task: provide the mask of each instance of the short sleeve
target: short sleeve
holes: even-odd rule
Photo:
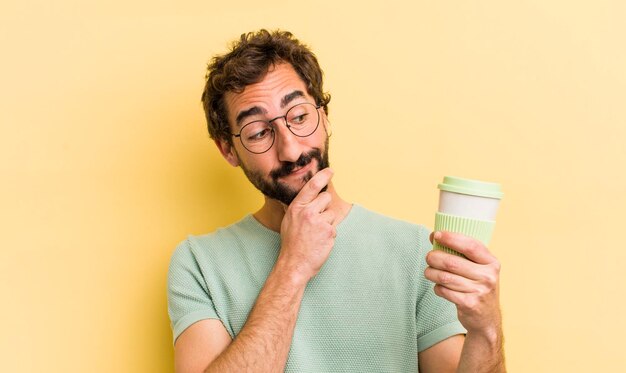
[[[180,334],[195,322],[205,319],[219,319],[205,281],[196,258],[191,249],[189,240],[185,240],[178,245],[171,258],[168,274],[168,311],[171,323],[174,343]]]
[[[418,351],[422,351],[454,335],[467,333],[458,320],[456,306],[447,300],[436,295],[433,290],[434,284],[423,276],[423,272],[426,268],[425,255],[432,249],[432,245],[429,240],[429,231],[424,227],[420,226],[419,234],[421,263],[419,280],[420,284],[420,296],[417,301],[416,312],[417,341]]]

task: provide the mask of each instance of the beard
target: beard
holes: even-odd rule
[[[309,172],[302,177],[303,185],[312,178],[314,174],[323,169],[329,167],[328,150],[328,139],[326,139],[325,146],[323,153],[320,149],[315,148],[307,153],[303,153],[295,162],[282,162],[280,166],[269,173],[269,180],[266,179],[260,172],[248,169],[241,161],[240,165],[245,175],[254,186],[266,196],[272,199],[277,200],[286,205],[290,204],[300,191],[301,187],[297,189],[279,181],[279,178],[290,174],[294,169],[303,167],[315,160],[317,161],[317,169]],[[328,186],[325,186],[322,191],[326,190]]]

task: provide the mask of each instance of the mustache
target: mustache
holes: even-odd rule
[[[307,165],[314,159],[316,159],[321,163],[321,151],[318,149],[314,149],[307,153],[303,154],[294,162],[282,162],[280,166],[276,169],[270,172],[270,176],[274,181],[281,177],[289,175],[296,167],[303,167]]]

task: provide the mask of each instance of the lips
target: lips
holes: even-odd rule
[[[310,170],[310,165],[313,163],[310,161],[305,165],[300,167],[296,167],[287,175],[286,176],[294,175],[298,175],[308,171],[309,168]]]
[[[312,167],[313,162],[309,162],[307,165],[293,168],[288,174],[284,175],[282,175],[279,179],[286,181],[293,178],[294,180],[296,179],[300,179],[305,177],[305,175],[310,174],[310,170]]]
[[[280,178],[304,172],[303,169],[308,169],[313,159],[318,159],[318,155],[319,151],[316,149],[306,154],[302,154],[297,161],[293,162],[285,162],[277,169],[271,172],[270,175],[274,181]]]

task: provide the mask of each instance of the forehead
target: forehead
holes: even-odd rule
[[[229,121],[232,125],[235,119],[240,112],[251,108],[257,106],[271,113],[280,109],[281,100],[287,95],[295,91],[302,91],[306,98],[310,98],[307,92],[305,84],[293,67],[287,63],[281,63],[271,67],[261,81],[247,86],[241,93],[231,92],[227,92],[224,97],[229,117]]]

